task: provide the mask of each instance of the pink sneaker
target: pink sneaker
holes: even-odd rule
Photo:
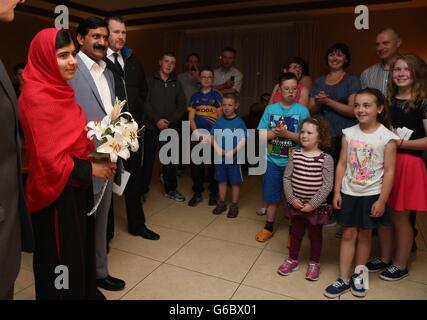
[[[299,269],[299,263],[297,260],[293,260],[290,258],[289,258],[285,260],[284,261],[279,267],[277,271],[280,275],[286,276],[290,274],[291,272],[296,271]]]
[[[310,262],[307,269],[306,275],[306,279],[312,281],[316,281],[319,279],[320,267],[320,263]]]

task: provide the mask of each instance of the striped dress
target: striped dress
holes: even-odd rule
[[[283,182],[286,199],[289,204],[298,199],[305,203],[309,203],[315,210],[309,215],[311,220],[318,221],[317,215],[324,214],[324,210],[327,205],[326,201],[327,197],[331,191],[333,186],[334,169],[332,157],[326,153],[322,153],[318,156],[314,157],[305,156],[301,151],[296,151],[293,156],[289,161],[285,171]],[[292,210],[291,215],[296,214],[301,214],[299,210]]]

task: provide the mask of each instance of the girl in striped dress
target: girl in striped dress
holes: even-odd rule
[[[285,171],[283,181],[286,199],[290,208],[287,212],[290,216],[291,232],[291,241],[288,258],[279,266],[278,271],[279,275],[287,275],[299,269],[298,256],[305,231],[307,228],[311,246],[309,263],[306,274],[306,279],[312,281],[318,280],[320,269],[319,263],[322,245],[322,226],[327,223],[332,210],[331,206],[326,203],[326,198],[332,189],[334,173],[333,158],[324,151],[330,149],[332,142],[330,128],[326,121],[320,118],[308,118],[303,121],[300,134],[301,150],[295,152],[289,161]]]

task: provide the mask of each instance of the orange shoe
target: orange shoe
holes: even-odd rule
[[[273,235],[273,233],[268,230],[264,228],[255,236],[256,241],[260,242],[264,242],[271,238]]]

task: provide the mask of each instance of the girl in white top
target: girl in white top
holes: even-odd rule
[[[324,291],[324,295],[330,298],[335,298],[349,290],[357,297],[365,297],[366,289],[358,273],[353,274],[354,261],[357,270],[364,267],[369,258],[371,247],[371,239],[372,229],[377,228],[383,217],[386,203],[392,188],[394,176],[396,153],[396,143],[394,139],[400,139],[394,133],[388,130],[387,111],[384,97],[380,91],[376,89],[367,88],[358,92],[355,97],[354,112],[359,124],[343,130],[342,148],[336,171],[333,205],[335,209],[341,209],[338,221],[343,227],[340,252],[340,277]]]

